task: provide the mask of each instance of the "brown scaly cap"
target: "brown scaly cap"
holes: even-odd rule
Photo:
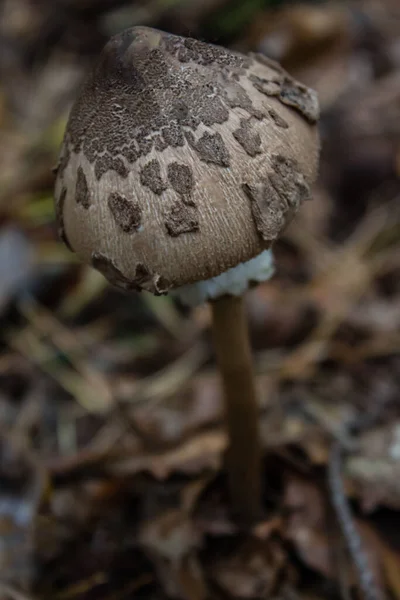
[[[309,186],[316,177],[319,148],[317,128],[318,104],[315,92],[294,80],[277,64],[260,55],[243,55],[195,40],[183,38],[144,27],[134,27],[112,38],[105,47],[94,70],[81,91],[70,114],[58,167],[55,193],[57,218],[60,236],[82,259],[101,271],[111,283],[125,289],[145,289],[154,293],[164,293],[170,289],[216,276],[239,263],[249,260],[270,246],[289,222],[303,200],[309,197]]]

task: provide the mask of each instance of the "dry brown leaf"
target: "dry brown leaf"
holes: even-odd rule
[[[277,543],[265,542],[256,538],[251,538],[238,543],[232,542],[232,552],[216,557],[211,566],[211,575],[213,580],[223,592],[233,598],[247,599],[268,598],[276,592],[279,585],[285,581],[285,574],[286,556],[281,546]]]
[[[217,470],[221,463],[221,456],[226,447],[226,437],[222,431],[210,431],[195,436],[180,445],[176,448],[159,453],[138,455],[115,462],[111,468],[112,472],[116,474],[131,474],[143,471],[150,471],[157,479],[166,479],[172,472],[178,472],[190,474],[199,472],[206,469]]]
[[[328,537],[325,509],[326,503],[322,493],[315,483],[293,475],[288,475],[286,484],[284,498],[284,506],[289,510],[289,514],[286,531],[286,536],[292,541],[305,564],[329,578],[334,578],[335,572],[331,552],[331,542]]]
[[[188,484],[182,491],[180,505],[175,509],[167,509],[141,525],[138,538],[141,546],[155,565],[160,580],[166,592],[169,596],[186,600],[205,600],[207,596],[207,591],[200,564],[197,557],[197,552],[202,542],[200,533],[191,516],[199,495],[207,483],[207,479],[202,479]]]
[[[365,510],[369,512],[381,504],[396,509],[400,509],[400,423],[396,421],[367,432],[360,437],[358,451],[347,458],[346,465],[346,472],[353,484],[356,494],[360,499]]]

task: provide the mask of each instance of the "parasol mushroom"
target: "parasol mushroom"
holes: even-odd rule
[[[211,300],[216,355],[223,381],[229,441],[227,463],[233,510],[242,522],[254,523],[261,515],[261,456],[255,383],[242,296],[251,283],[268,279],[273,271],[270,247],[292,218],[302,202],[310,196],[310,186],[316,176],[319,150],[317,127],[318,103],[315,92],[300,84],[274,62],[259,54],[246,55],[145,27],[133,27],[113,37],[104,48],[95,67],[78,96],[70,114],[58,165],[55,190],[57,222],[61,238],[82,260],[96,268],[114,285],[127,291],[145,290],[154,294],[175,293],[190,304]]]

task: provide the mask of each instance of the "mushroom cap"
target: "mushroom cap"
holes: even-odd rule
[[[176,36],[146,27],[133,27],[113,37],[104,48],[94,69],[81,90],[71,111],[56,172],[56,212],[60,236],[83,260],[101,271],[112,284],[127,290],[145,289],[158,295],[180,286],[215,277],[240,263],[248,261],[270,246],[294,215],[302,201],[309,197],[310,186],[317,174],[319,144],[317,127],[318,103],[315,92],[297,82],[276,63],[261,55],[244,55],[195,40]]]

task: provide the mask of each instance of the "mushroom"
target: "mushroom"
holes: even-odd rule
[[[296,81],[276,63],[259,54],[245,55],[192,39],[183,38],[146,27],[133,27],[110,39],[72,107],[56,172],[55,198],[59,234],[69,248],[103,274],[114,285],[125,290],[144,290],[159,295],[173,291],[188,303],[211,301],[216,354],[223,381],[229,440],[227,459],[229,484],[234,512],[246,523],[254,523],[261,514],[261,457],[255,384],[242,297],[249,284],[270,278],[273,269],[270,247],[310,193],[310,185],[316,177],[319,149],[317,128],[318,104],[315,92]]]

